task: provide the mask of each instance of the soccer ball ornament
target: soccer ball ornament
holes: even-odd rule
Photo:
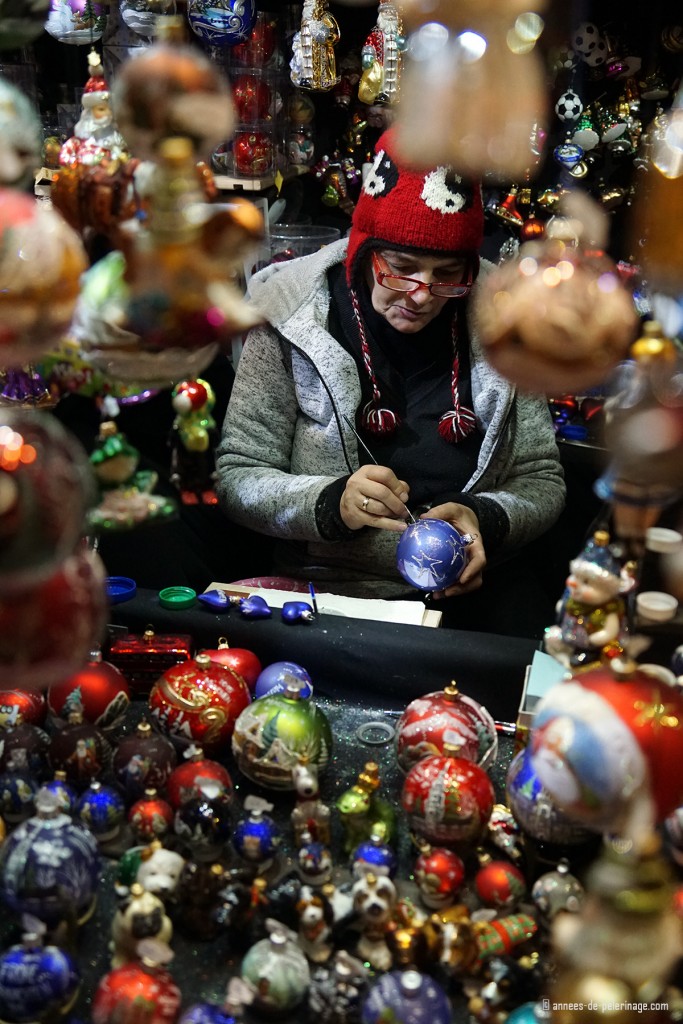
[[[572,122],[577,121],[584,109],[583,104],[578,94],[571,89],[568,89],[560,96],[555,105],[555,112],[560,121],[565,122]]]
[[[609,665],[587,670],[552,688],[540,701],[530,739],[531,758],[539,779],[554,800],[575,820],[592,829],[620,833],[632,839],[661,822],[683,802],[683,694],[631,662],[615,660]]]
[[[498,745],[495,724],[488,711],[474,699],[460,693],[455,683],[450,683],[443,691],[431,693],[415,699],[407,706],[400,719],[396,731],[396,753],[399,766],[403,772],[407,772],[422,758],[443,753],[446,746],[457,749],[459,756],[485,767],[495,761]]]
[[[472,541],[468,534],[462,534],[451,524],[443,520],[426,518],[412,523],[401,535],[397,548],[397,568],[402,577],[417,589],[428,592],[445,589],[456,582],[467,564],[467,545]]]
[[[492,812],[495,796],[491,780],[484,770],[477,765],[460,757],[434,755],[418,762],[407,774],[402,789],[401,804],[407,816],[410,829],[434,846],[458,847],[475,843],[480,840]]]
[[[572,48],[584,60],[597,46],[601,39],[601,35],[599,30],[595,24],[590,22],[583,22],[577,28],[572,36],[571,43]]]
[[[160,729],[179,745],[200,744],[209,755],[220,752],[230,741],[237,718],[252,700],[245,681],[228,668],[217,664],[206,654],[199,654],[194,659],[168,668],[156,682],[149,696],[149,708]]]

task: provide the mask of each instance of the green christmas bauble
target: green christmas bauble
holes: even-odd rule
[[[232,749],[239,768],[253,782],[270,789],[294,790],[293,769],[303,760],[316,765],[321,774],[331,760],[332,734],[328,719],[310,697],[302,697],[300,680],[293,680],[284,692],[268,694],[254,701],[240,713],[235,724],[232,740]]]

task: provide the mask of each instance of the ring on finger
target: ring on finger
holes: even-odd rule
[[[367,511],[367,509],[369,502],[370,498],[366,496],[365,495],[362,502],[361,507],[363,511]]]

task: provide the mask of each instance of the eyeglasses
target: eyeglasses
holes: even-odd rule
[[[458,298],[468,295],[472,287],[472,266],[468,267],[468,281],[458,283],[434,282],[427,284],[414,278],[400,276],[392,273],[390,269],[379,253],[373,250],[372,255],[373,271],[378,284],[390,290],[409,294],[413,294],[421,288],[427,288],[432,295],[439,297]]]

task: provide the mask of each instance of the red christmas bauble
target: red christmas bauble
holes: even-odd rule
[[[82,548],[65,559],[49,577],[11,594],[0,596],[0,676],[23,688],[35,686],[43,688],[78,671],[88,659],[89,653],[99,642],[105,625],[107,605],[104,565],[96,552]]]
[[[414,875],[424,903],[429,908],[438,909],[452,904],[465,878],[465,867],[460,857],[452,851],[442,847],[428,848],[417,857],[414,867]]]
[[[403,783],[401,802],[411,829],[432,844],[447,846],[476,843],[482,835],[493,809],[495,795],[492,783],[484,769],[460,757],[435,755],[422,759],[410,769]]]
[[[80,706],[84,719],[102,728],[110,728],[121,721],[130,703],[130,690],[127,682],[121,671],[111,663],[103,661],[100,655],[91,659],[86,666],[67,679],[51,685],[48,690],[47,701],[51,712],[58,718],[66,719],[71,711]]]
[[[520,902],[527,892],[526,880],[522,872],[510,862],[502,860],[495,860],[483,865],[475,875],[475,889],[480,900],[485,906],[501,910],[510,910]]]
[[[53,736],[48,751],[48,760],[52,771],[64,771],[68,781],[80,787],[86,787],[102,774],[111,757],[111,748],[98,729],[90,723],[77,720],[75,715],[75,720],[66,725]]]
[[[258,176],[266,174],[271,170],[274,156],[272,138],[268,133],[256,130],[248,130],[244,131],[236,131],[234,135],[233,152],[235,168],[238,173],[247,176]]]
[[[155,789],[151,788],[146,791],[142,798],[134,803],[128,811],[128,820],[137,840],[146,844],[156,839],[162,840],[172,829],[174,818],[173,809],[167,801],[160,797]]]
[[[255,75],[243,74],[236,77],[232,83],[233,96],[239,121],[244,122],[250,122],[270,119],[272,96],[270,88],[265,80]]]
[[[443,754],[446,745],[459,757],[472,761],[483,767],[495,761],[497,750],[497,735],[494,722],[488,711],[475,700],[460,693],[453,682],[442,691],[430,693],[415,699],[407,706],[398,723],[396,733],[396,750],[398,762],[402,771],[407,772],[421,759],[436,754]]]
[[[141,799],[146,789],[152,788],[162,792],[177,763],[177,754],[172,742],[168,738],[152,728],[149,722],[143,721],[138,723],[136,730],[119,741],[113,759],[113,770],[117,780],[128,800],[133,801]]]
[[[100,981],[94,995],[91,1013],[92,1024],[170,1024],[177,1021],[181,1003],[181,994],[170,973],[161,967],[147,968],[141,964],[133,962],[108,972]]]
[[[174,809],[178,810],[187,801],[203,794],[218,795],[222,794],[232,799],[233,791],[233,782],[226,768],[218,762],[204,757],[202,750],[196,749],[188,760],[174,769],[168,779],[166,787],[168,799]]]
[[[155,683],[149,697],[149,707],[160,729],[179,745],[200,744],[207,753],[213,754],[228,748],[237,717],[250,704],[251,698],[247,684],[231,670],[215,663],[207,654],[199,654],[194,659],[167,669]]]
[[[275,51],[277,39],[277,24],[273,18],[259,14],[256,22],[248,38],[245,42],[237,44],[231,48],[231,55],[234,63],[243,66],[248,66],[256,68],[261,68],[269,62]]]
[[[252,651],[241,648],[230,648],[225,638],[219,638],[219,646],[215,649],[207,649],[201,652],[207,654],[214,662],[230,669],[244,680],[252,693],[262,669],[261,661]]]
[[[34,690],[4,689],[0,691],[0,729],[10,728],[25,722],[31,724],[40,725],[44,722],[47,711],[47,703],[43,694]]]

